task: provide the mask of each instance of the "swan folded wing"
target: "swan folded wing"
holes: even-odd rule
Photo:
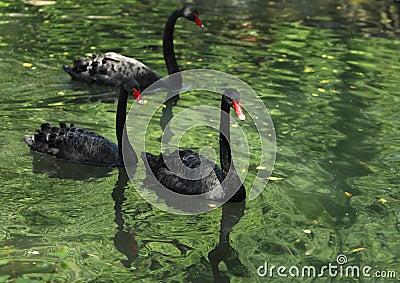
[[[162,155],[156,156],[146,153],[148,164],[156,179],[166,188],[177,193],[188,195],[196,195],[203,194],[203,198],[214,200],[224,200],[225,193],[221,185],[222,177],[222,171],[211,161],[203,156],[193,152],[190,150],[186,150],[182,151],[179,151],[179,154],[175,153],[168,155]],[[181,174],[184,172],[178,169],[181,168],[180,163],[191,169],[199,168],[200,164],[205,165],[205,170],[209,170],[211,165],[212,170],[205,172],[202,170],[193,170],[189,177],[191,179],[184,178],[178,175],[167,167],[166,163],[171,165]]]
[[[62,137],[59,142],[60,144],[59,150],[57,154],[57,157],[70,161],[74,162],[95,164],[102,165],[115,165],[119,162],[118,153],[118,147],[113,143],[102,137],[93,136],[89,135],[73,135],[72,136],[70,132],[68,135]]]
[[[37,131],[33,136],[25,136],[25,140],[32,150],[46,153],[52,155],[70,162],[74,162],[90,164],[114,166],[119,165],[118,149],[117,145],[109,141],[100,135],[92,131],[80,128],[77,128],[72,125],[68,127],[63,123],[60,124],[60,128],[56,127],[51,127],[47,122],[41,126],[41,130]]]
[[[88,67],[88,70],[93,82],[100,84],[112,86],[118,86],[127,79],[132,77],[136,79],[140,85],[142,91],[150,85],[158,80],[162,77],[153,71],[143,63],[133,58],[127,57],[113,52],[109,52],[104,54],[95,55]]]
[[[134,65],[139,67],[148,68],[145,64],[140,61],[133,58],[129,57],[113,52],[107,52],[102,55],[105,61],[106,60],[110,60],[116,62],[128,62]]]
[[[109,52],[102,54],[93,54],[91,58],[78,58],[74,60],[72,67],[65,65],[63,67],[66,72],[74,79],[88,83],[94,83],[107,86],[120,86],[126,79],[135,78],[139,83],[142,91],[150,85],[162,78],[162,77],[153,71],[143,63],[136,59],[124,56],[114,52]]]

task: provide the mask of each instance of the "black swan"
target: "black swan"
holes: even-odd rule
[[[116,131],[118,146],[114,143],[108,140],[102,136],[90,130],[77,128],[72,124],[68,127],[65,123],[60,123],[60,127],[53,127],[48,123],[41,124],[41,129],[36,132],[32,135],[28,135],[23,138],[32,150],[49,154],[66,161],[101,166],[107,166],[112,167],[123,166],[122,151],[122,141],[126,118],[126,112],[128,95],[132,93],[139,104],[143,104],[140,95],[138,82],[134,79],[131,79],[122,84],[120,91],[116,115]],[[137,160],[136,153],[131,149],[133,159]]]
[[[230,120],[229,115],[231,106],[235,110],[237,115],[240,120],[245,120],[240,103],[240,93],[234,89],[229,89],[223,93],[221,102],[220,135],[219,140],[221,169],[211,161],[203,156],[190,150],[175,151],[169,155],[165,155],[161,154],[157,156],[146,152],[142,152],[142,158],[145,162],[145,167],[151,177],[151,171],[157,180],[166,188],[177,193],[189,195],[205,194],[203,196],[208,199],[218,201],[229,201],[236,202],[245,200],[246,196],[245,189],[238,176],[231,160],[230,135]],[[183,178],[177,175],[169,169],[171,165],[175,168],[173,171],[181,173],[188,169],[192,180]],[[200,164],[209,168],[208,175],[205,175],[203,170],[189,170],[199,168]],[[179,168],[180,163],[184,165]],[[231,192],[235,189],[236,193]]]
[[[148,86],[162,78],[162,77],[138,60],[124,56],[114,52],[108,52],[100,55],[93,54],[92,58],[79,58],[74,61],[72,66],[63,65],[63,69],[74,79],[84,82],[110,86],[119,86],[126,78],[135,78],[139,83],[142,91],[148,87]],[[175,24],[178,18],[183,17],[194,22],[199,26],[204,27],[200,20],[198,12],[194,8],[188,7],[183,7],[174,11],[170,16],[165,25],[163,36],[163,49],[164,57],[169,75],[180,71],[174,54],[173,33]]]

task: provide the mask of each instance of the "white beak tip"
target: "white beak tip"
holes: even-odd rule
[[[246,118],[247,117],[243,114],[241,114],[237,117],[242,121],[244,121]]]

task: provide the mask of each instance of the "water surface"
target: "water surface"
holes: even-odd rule
[[[71,81],[60,66],[86,54],[112,50],[141,60],[162,75],[166,75],[162,54],[162,28],[169,13],[184,3],[179,1],[144,1],[97,1],[93,3],[70,1],[0,1],[0,20],[0,84],[2,133],[0,137],[1,218],[0,233],[0,282],[260,282],[272,278],[261,278],[256,271],[266,261],[269,265],[321,267],[336,262],[338,255],[345,255],[350,266],[371,266],[373,271],[396,271],[399,278],[399,212],[400,128],[399,96],[400,7],[398,2],[386,1],[202,1],[195,4],[206,27],[203,31],[188,21],[180,20],[176,26],[175,40],[177,56],[181,69],[207,68],[227,72],[243,80],[256,90],[268,109],[275,125],[277,140],[277,157],[272,179],[257,199],[240,204],[227,205],[208,213],[190,216],[169,214],[150,205],[142,199],[120,170],[64,163],[30,151],[21,138],[37,129],[41,123],[65,121],[94,130],[115,142],[114,131],[117,90],[91,87]],[[218,133],[206,127],[186,133],[181,145],[195,150],[207,145],[217,148]],[[245,185],[250,186],[258,169],[257,148],[251,146],[254,128],[247,120],[242,126],[250,142],[251,158]],[[187,95],[181,99],[174,112],[205,102],[218,107],[220,97]],[[156,122],[148,133],[149,150],[157,151],[161,130]],[[339,282],[342,278],[325,276],[317,282]],[[314,278],[290,278],[299,282],[312,282]],[[351,277],[348,282],[363,282],[370,279]]]

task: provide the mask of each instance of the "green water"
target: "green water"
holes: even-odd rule
[[[337,256],[346,255],[348,262],[345,266],[372,267],[371,276],[376,271],[395,271],[400,278],[400,204],[400,109],[399,79],[400,75],[400,4],[389,1],[202,1],[195,4],[206,27],[203,31],[188,21],[179,20],[175,32],[175,50],[182,70],[204,68],[227,72],[243,80],[256,90],[267,107],[275,125],[277,141],[277,156],[272,179],[258,198],[242,204],[228,205],[200,215],[174,215],[155,208],[144,200],[118,170],[64,163],[30,151],[21,137],[36,130],[41,123],[65,121],[96,131],[115,142],[114,125],[117,94],[115,90],[88,86],[71,81],[60,66],[88,53],[112,50],[136,57],[161,74],[166,75],[162,53],[162,28],[169,13],[184,3],[179,1],[142,1],[17,1],[0,1],[0,107],[1,111],[0,198],[0,282],[262,282],[272,280],[280,282],[396,282],[394,278],[380,278],[325,276],[321,278],[282,278],[274,271],[273,278],[258,276],[257,269],[262,265],[291,267],[337,265]],[[203,128],[185,133],[182,146],[197,149],[207,145],[217,148],[218,134],[210,129]],[[245,185],[250,186],[258,169],[257,148],[253,148],[250,140],[251,158]],[[147,138],[151,150],[156,151],[161,132],[156,122]],[[205,101],[193,95],[186,95],[179,103],[178,111]],[[250,121],[245,121],[243,128],[248,138],[255,134]],[[218,107],[218,97],[209,97],[209,103]]]

